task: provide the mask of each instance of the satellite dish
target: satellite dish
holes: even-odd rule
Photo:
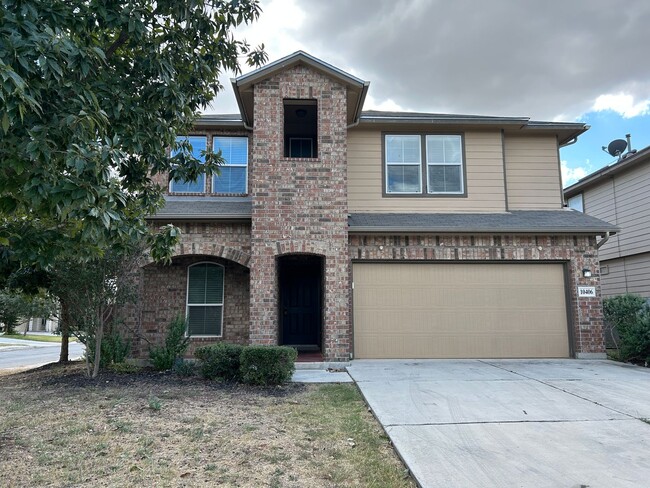
[[[619,157],[628,146],[627,141],[622,139],[618,139],[611,142],[607,147],[607,151],[611,156],[615,157]]]

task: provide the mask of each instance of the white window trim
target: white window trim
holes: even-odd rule
[[[229,193],[215,192],[215,179],[219,177],[215,173],[212,177],[212,194],[219,195],[228,195],[233,194],[240,195],[248,195],[249,158],[249,145],[248,136],[246,136],[215,135],[212,139],[212,150],[214,153],[214,140],[219,137],[226,138],[239,138],[246,139],[246,164],[224,164],[224,166],[233,167],[242,167],[246,168],[245,177],[245,191],[242,193]]]
[[[422,169],[422,144],[421,135],[417,134],[385,134],[384,139],[384,153],[385,175],[385,193],[392,195],[421,195],[423,192]],[[399,162],[389,162],[388,160],[387,137],[400,137],[402,136],[413,136],[418,137],[419,141],[418,151],[419,157],[419,163]],[[419,169],[418,173],[419,177],[419,191],[407,192],[389,191],[388,166],[417,166]]]
[[[183,194],[206,193],[207,187],[207,178],[205,177],[205,173],[202,174],[204,175],[203,182],[203,190],[198,192],[190,191],[181,191],[173,190],[172,186],[174,182],[171,178],[169,182],[168,189],[169,193]],[[191,137],[200,137],[205,138],[206,146],[207,151],[207,146],[208,140],[207,136],[197,135],[188,135],[186,136],[179,136],[181,137],[185,137],[189,139]]]
[[[568,207],[574,210],[584,213],[584,198],[583,193],[579,193],[567,199],[567,207]],[[579,207],[581,208],[575,208],[577,207],[571,205],[573,201],[579,201]]]
[[[426,152],[425,156],[427,193],[430,195],[461,195],[465,193],[464,184],[464,175],[463,168],[464,164],[463,155],[463,143],[462,136],[454,134],[426,134],[424,143]],[[457,137],[460,143],[460,160],[458,163],[452,162],[440,162],[428,163],[428,138],[437,136],[444,137]],[[431,191],[429,188],[429,166],[460,166],[460,191],[456,192],[446,191]]]
[[[209,261],[203,261],[195,263],[188,266],[186,276],[187,276],[186,293],[186,315],[185,313],[186,320],[189,316],[189,308],[192,306],[221,306],[221,334],[217,335],[212,334],[200,335],[193,335],[189,337],[212,338],[222,338],[224,329],[223,317],[224,313],[225,291],[226,282],[225,277],[225,268],[223,265]],[[189,274],[191,268],[202,264],[207,264],[221,267],[223,270],[223,298],[221,303],[207,304],[209,303],[199,304],[189,304],[189,287],[190,279]],[[185,333],[185,337],[188,337],[189,327],[189,323]]]

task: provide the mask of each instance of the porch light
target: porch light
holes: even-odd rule
[[[588,268],[584,268],[582,271],[583,277],[588,278],[592,277],[592,271]]]

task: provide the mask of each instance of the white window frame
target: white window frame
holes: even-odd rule
[[[584,213],[584,200],[583,193],[579,193],[567,199],[567,207],[568,207],[574,210]],[[573,202],[579,202],[579,208],[575,206],[572,206]]]
[[[213,334],[192,335],[191,337],[212,338],[223,338],[224,322],[223,323],[224,310],[225,294],[226,290],[225,269],[223,265],[209,261],[202,261],[200,262],[194,263],[188,266],[186,274],[187,278],[186,291],[186,320],[189,320],[189,308],[192,306],[201,306],[205,307],[212,306],[221,306],[221,334],[217,335]],[[190,268],[202,264],[207,264],[221,267],[223,270],[223,282],[222,286],[223,290],[223,297],[221,303],[190,304],[189,301]],[[188,337],[189,333],[189,322],[184,336]]]
[[[385,193],[388,195],[421,195],[423,191],[422,170],[422,144],[421,135],[417,134],[384,134],[384,143],[385,187]],[[418,146],[419,162],[417,163],[401,162],[388,162],[388,149],[387,141],[388,137],[418,137]],[[418,173],[419,177],[419,187],[418,191],[408,192],[389,191],[389,181],[388,170],[389,166],[417,166],[419,169]]]
[[[225,138],[232,139],[237,138],[246,140],[246,164],[225,164],[222,166],[235,167],[241,167],[246,168],[245,174],[245,178],[244,193],[224,193],[215,191],[215,179],[219,177],[215,174],[212,178],[212,194],[219,195],[232,195],[230,194],[239,195],[247,195],[248,193],[249,155],[248,137],[246,136],[215,135],[214,135],[212,139],[212,150],[214,153],[214,143],[215,139],[220,138]]]
[[[203,190],[198,192],[190,191],[178,191],[173,189],[174,181],[170,179],[169,183],[169,187],[168,189],[169,193],[180,194],[206,193],[207,187],[207,178],[204,172],[203,175]],[[186,138],[188,139],[193,137],[198,138],[204,138],[205,142],[206,152],[207,150],[207,146],[208,140],[207,136],[199,135],[187,135],[185,136],[177,136],[180,138]]]
[[[464,184],[464,169],[463,146],[462,136],[457,134],[424,134],[425,153],[426,175],[426,180],[427,194],[432,195],[462,195],[465,193]],[[429,187],[429,174],[430,166],[460,166],[460,191],[432,191]],[[460,160],[458,163],[454,162],[439,162],[429,163],[428,158],[428,142],[429,138],[451,138],[449,137],[458,138],[460,148]],[[444,149],[444,143],[443,145],[443,151]]]

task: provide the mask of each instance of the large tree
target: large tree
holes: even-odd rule
[[[221,88],[218,78],[222,70],[240,71],[240,58],[253,67],[267,61],[262,45],[252,50],[245,41],[234,38],[232,31],[240,24],[253,22],[261,12],[257,0],[0,0],[0,286],[18,282],[21,289],[47,287],[49,271],[59,263],[77,260],[82,263],[100,258],[109,250],[118,251],[144,239],[156,260],[168,261],[180,231],[170,226],[152,231],[144,218],[162,205],[163,197],[155,175],[168,172],[175,179],[195,180],[201,173],[216,171],[222,158],[208,153],[204,165],[192,157],[186,143],[176,143],[176,135],[188,133],[200,111],[210,103]],[[65,328],[67,305],[62,302],[62,321]],[[65,338],[61,358],[67,359]]]
[[[259,65],[267,60],[262,46],[254,49],[231,33],[240,24],[253,22],[261,12],[257,0],[0,0],[0,243],[0,255],[20,267],[46,268],[60,258],[93,259],[114,247],[141,237],[148,239],[155,259],[169,259],[169,244],[178,233],[171,226],[152,234],[144,218],[162,205],[161,187],[154,181],[157,174],[169,172],[172,178],[194,180],[202,173],[215,171],[221,159],[218,155],[207,155],[205,165],[192,157],[185,142],[176,143],[176,135],[188,132],[200,111],[210,103],[221,88],[218,78],[222,70],[240,71],[240,57],[250,65]],[[168,148],[176,149],[172,158]]]

